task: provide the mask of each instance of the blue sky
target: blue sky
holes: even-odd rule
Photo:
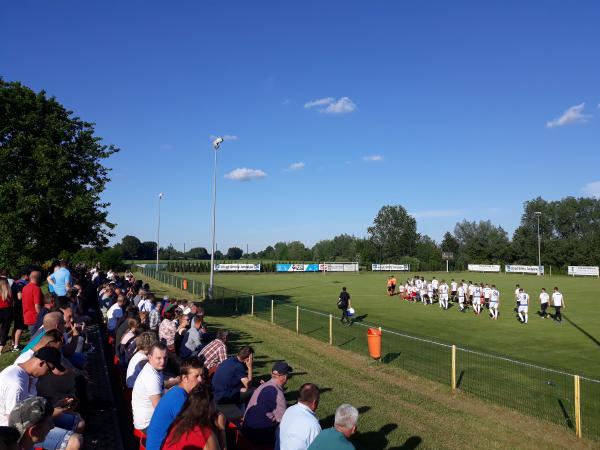
[[[363,236],[381,205],[401,204],[417,217],[419,231],[438,239],[458,221],[488,219],[512,232],[518,224],[523,202],[539,195],[547,199],[600,194],[600,4],[596,1],[455,1],[259,1],[135,1],[10,1],[0,4],[0,76],[49,93],[82,118],[96,123],[97,134],[122,150],[108,161],[112,180],[103,197],[110,202],[110,220],[118,224],[114,241],[129,233],[146,240],[156,240],[157,195],[162,191],[161,244],[210,246],[212,162],[210,136],[229,135],[219,152],[217,241],[219,250],[235,245],[257,251],[280,240],[301,240],[309,245],[343,232]]]

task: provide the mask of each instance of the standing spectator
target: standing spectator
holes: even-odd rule
[[[13,335],[13,351],[20,351],[20,340],[22,333],[26,328],[24,321],[24,315],[22,301],[22,292],[24,288],[29,282],[29,268],[22,268],[19,280],[17,280],[12,284],[11,289],[13,304],[13,316],[14,320]]]
[[[555,320],[560,324],[562,324],[562,320],[561,309],[566,307],[563,295],[559,290],[558,287],[554,287],[552,296],[552,300],[553,306],[555,310]]]
[[[161,343],[157,343],[151,349],[148,355],[148,362],[144,366],[137,378],[135,382],[132,394],[132,407],[134,427],[139,430],[146,430],[150,423],[154,411],[163,393],[164,379],[163,370],[167,361],[167,349],[165,345]]]
[[[334,427],[322,431],[314,440],[308,448],[310,450],[352,450],[356,447],[347,439],[355,433],[358,416],[358,410],[354,407],[348,404],[341,404],[335,412]]]
[[[180,349],[180,355],[182,359],[186,359],[197,356],[199,352],[202,348],[202,344],[201,333],[200,329],[202,325],[202,319],[198,316],[194,316],[192,321],[192,325],[186,334],[182,342]]]
[[[12,320],[12,296],[10,286],[6,278],[2,277],[0,280],[0,354],[7,342]]]
[[[339,295],[338,304],[338,308],[342,310],[341,322],[342,324],[346,322],[350,325],[352,322],[349,317],[348,310],[351,306],[350,295],[347,291],[346,287],[342,287],[342,290]]]
[[[66,296],[68,291],[71,286],[71,277],[70,272],[67,267],[67,261],[63,259],[59,261],[59,268],[52,274],[47,277],[48,284],[52,286],[54,291],[55,295],[60,296]]]
[[[159,299],[153,296],[152,307],[149,313],[149,329],[152,331],[158,332],[161,317],[160,316],[160,307],[161,303]]]
[[[22,322],[26,325],[30,332],[33,332],[39,314],[42,308],[42,303],[43,295],[40,287],[39,286],[41,279],[41,273],[38,271],[32,271],[29,277],[29,283],[23,288],[22,295],[22,307],[23,311],[22,318]]]
[[[148,331],[143,333],[136,338],[136,351],[131,358],[128,363],[126,375],[126,384],[129,389],[133,389],[136,379],[146,363],[148,359],[148,354],[151,349],[158,341],[155,332]]]
[[[545,319],[549,317],[547,310],[548,305],[550,296],[549,295],[543,287],[539,296],[540,304],[540,316]]]
[[[275,447],[276,450],[306,450],[321,431],[321,427],[315,413],[318,407],[320,396],[320,392],[317,386],[311,383],[307,383],[300,386],[298,403],[292,406],[286,410],[281,421]]]
[[[19,434],[18,444],[18,448],[23,449],[30,449],[38,446],[35,445],[44,441],[50,431],[54,426],[52,419],[54,409],[48,401],[42,397],[31,397],[17,405],[11,412],[9,416],[9,425],[17,430]]]
[[[208,371],[209,377],[211,377],[221,363],[227,359],[227,349],[226,345],[228,338],[229,332],[225,330],[219,330],[215,339],[200,350],[199,356],[205,357],[204,366]]]
[[[270,380],[262,384],[254,391],[246,409],[243,421],[242,433],[251,443],[259,445],[275,445],[276,430],[279,425],[285,412],[287,404],[284,394],[283,388],[287,382],[289,376],[293,370],[285,361],[281,361],[275,363],[272,369]]]
[[[240,349],[237,355],[229,358],[220,364],[212,380],[212,386],[214,390],[216,404],[223,404],[232,403],[238,405],[245,404],[250,398],[252,394],[251,385],[253,374],[253,356],[254,350],[249,346],[245,346]]]
[[[177,416],[181,411],[189,393],[202,382],[202,377],[203,367],[201,363],[198,359],[194,358],[183,362],[180,368],[180,383],[169,390],[160,400],[155,410],[147,431],[146,450],[159,450],[166,436],[171,425]]]
[[[204,385],[200,385],[191,391],[181,411],[177,417],[162,447],[162,450],[182,450],[193,449],[216,450],[220,449],[219,441],[214,431],[216,412],[213,401],[213,396],[209,387]]]

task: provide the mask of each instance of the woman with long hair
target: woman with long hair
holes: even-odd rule
[[[213,397],[212,390],[210,386],[200,384],[189,393],[181,411],[178,415],[170,428],[168,435],[163,444],[160,450],[179,450],[190,449],[221,450],[216,433],[215,420],[217,415]]]
[[[0,280],[0,353],[7,342],[12,320],[12,304],[13,306],[11,290],[7,278],[2,277]]]

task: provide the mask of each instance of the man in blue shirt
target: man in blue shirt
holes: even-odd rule
[[[348,438],[354,434],[356,430],[356,425],[358,417],[358,410],[349,404],[342,404],[337,409],[335,414],[334,427],[322,431],[314,440],[308,448],[308,450],[354,450],[355,448]]]
[[[228,358],[220,364],[212,379],[212,384],[214,392],[214,399],[217,404],[235,404],[239,406],[246,403],[250,398],[253,392],[251,386],[253,367],[253,356],[254,350],[249,346],[243,346],[236,356]]]
[[[196,358],[192,358],[182,363],[180,369],[180,383],[169,390],[160,400],[155,409],[149,426],[147,431],[146,450],[160,450],[162,444],[168,433],[169,428],[181,410],[189,394],[202,380],[203,364]]]
[[[192,324],[190,328],[186,333],[180,348],[180,355],[182,359],[186,359],[197,356],[203,346],[202,341],[202,335],[201,331],[202,321],[199,316],[194,316],[192,319]]]
[[[71,286],[71,276],[69,271],[67,268],[67,260],[60,260],[58,269],[55,268],[54,273],[48,276],[47,280],[50,286],[52,286],[54,292],[56,296],[66,296],[68,291]]]

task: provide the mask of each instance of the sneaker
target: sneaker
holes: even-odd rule
[[[21,348],[18,346],[13,346],[12,350],[10,350],[14,353],[17,353],[21,351]]]

